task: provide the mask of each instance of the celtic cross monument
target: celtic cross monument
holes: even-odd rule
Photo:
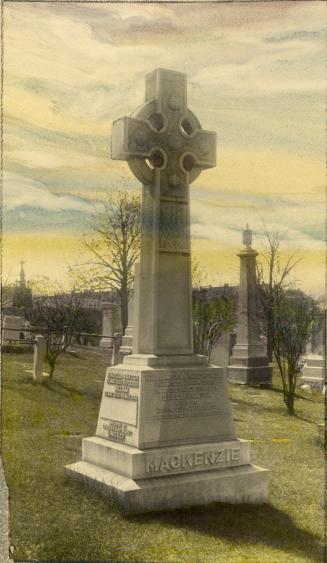
[[[236,438],[223,369],[209,365],[206,357],[193,353],[189,188],[202,170],[216,165],[216,134],[202,128],[199,121],[187,107],[186,74],[158,68],[146,76],[145,103],[130,117],[124,117],[114,122],[112,134],[112,158],[126,160],[132,171],[142,184],[141,243],[140,264],[134,287],[133,354],[124,357],[123,363],[107,369],[97,427],[96,436],[83,439],[83,460],[66,467],[67,472],[100,487],[122,505],[128,513],[170,509],[215,501],[232,502],[263,502],[267,496],[267,470],[250,465],[250,443]]]

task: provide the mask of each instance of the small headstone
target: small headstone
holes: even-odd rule
[[[46,343],[45,339],[43,335],[35,335],[34,354],[33,378],[37,382],[42,382],[43,378],[43,370],[44,362],[46,351]]]
[[[132,354],[133,344],[133,327],[134,323],[133,319],[134,315],[134,290],[130,290],[129,294],[128,307],[128,324],[126,328],[125,333],[122,337],[121,345],[119,351],[119,363],[123,363],[125,356]],[[138,274],[138,269],[139,265],[136,262],[134,270],[134,280]]]
[[[232,346],[235,344],[235,338],[233,333],[225,332],[220,337],[213,347],[210,357],[210,361],[213,365],[217,365],[223,368],[225,376],[227,375],[227,367],[229,364]]]
[[[117,310],[120,306],[116,303],[110,302],[103,302],[103,313],[102,332],[103,336],[100,341],[99,346],[108,348],[113,349],[114,345],[114,341],[113,339],[114,333],[118,331],[118,319],[118,315]]]
[[[9,341],[17,341],[25,339],[25,320],[23,317],[17,316],[5,315],[3,322],[3,339]]]
[[[326,324],[325,311],[321,311],[316,319],[316,329],[312,338],[307,348],[307,354],[304,359],[305,361],[300,379],[300,384],[304,385],[304,384],[319,390],[323,390],[326,382]]]
[[[308,393],[311,393],[311,386],[308,384],[304,384],[300,386],[301,390]]]

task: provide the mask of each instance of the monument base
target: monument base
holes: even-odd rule
[[[143,450],[98,437],[83,438],[83,450],[82,461],[70,465],[65,468],[66,472],[73,477],[87,481],[118,502],[127,513],[132,513],[173,509],[216,502],[243,503],[256,503],[265,502],[267,498],[268,470],[250,464],[250,442],[238,439],[220,442],[181,445]]]
[[[260,467],[252,465],[246,465],[217,470],[213,470],[167,476],[138,479],[132,479],[87,462],[82,461],[65,467],[66,472],[73,477],[87,482],[111,498],[121,506],[125,513],[140,513],[175,509],[208,504],[215,502],[224,502],[236,504],[243,503],[263,503],[267,501],[268,471]]]
[[[227,369],[227,377],[229,382],[233,383],[255,385],[261,385],[272,386],[272,368],[268,366],[251,366],[247,367],[243,366],[229,365]]]
[[[325,384],[325,373],[324,360],[322,356],[312,354],[307,357],[306,365],[304,366],[302,374],[300,378],[300,385],[310,385],[310,387],[320,390],[322,390]]]
[[[86,480],[113,498],[129,513],[172,509],[215,502],[264,502],[267,497],[268,471],[250,464],[250,442],[236,438],[227,391],[227,383],[221,368],[209,365],[204,356],[161,356],[137,354],[125,357],[124,363],[107,369],[97,427],[96,436],[82,439],[82,460],[65,468],[70,476]]]
[[[119,349],[118,356],[118,360],[119,364],[123,363],[125,357],[132,354],[132,348],[128,346],[121,346]]]

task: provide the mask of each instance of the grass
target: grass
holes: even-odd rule
[[[107,360],[100,354],[78,357],[65,354],[59,359],[53,380],[40,385],[31,381],[32,353],[3,353],[3,460],[10,493],[10,525],[14,560],[103,560],[107,561],[222,562],[227,563],[296,562],[323,561],[323,509],[324,465],[322,440],[318,438],[318,423],[323,421],[323,401],[321,393],[314,391],[309,396],[299,391],[295,404],[296,416],[287,416],[277,376],[272,390],[243,386],[230,386],[229,390],[238,436],[252,441],[252,461],[270,469],[269,503],[259,506],[218,504],[184,510],[124,517],[118,507],[95,491],[64,475],[63,466],[81,459],[81,437],[94,435]]]

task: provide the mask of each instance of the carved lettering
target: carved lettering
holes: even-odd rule
[[[168,470],[170,469],[169,465],[169,461],[167,459],[163,458],[161,462],[160,468],[161,472],[163,470]]]
[[[130,436],[134,433],[130,430],[129,431],[127,424],[110,420],[103,424],[103,428],[107,433],[110,440],[121,442],[125,442],[126,436]]]
[[[177,468],[181,466],[181,460],[179,456],[177,455],[173,455],[171,458],[170,462],[170,466],[173,468]]]
[[[240,457],[240,450],[236,449],[232,449],[231,454],[231,460],[234,461],[239,461]]]
[[[183,468],[189,466],[190,468],[193,464],[192,463],[193,453],[187,455],[183,455],[182,460],[182,466]]]
[[[194,464],[195,466],[202,465],[203,463],[203,453],[201,452],[198,452],[194,453]]]
[[[151,395],[153,399],[153,412],[152,419],[159,420],[185,418],[207,417],[214,416],[219,413],[219,406],[216,399],[215,389],[217,385],[217,374],[214,372],[203,372],[197,371],[192,373],[185,370],[180,372],[177,377],[173,377],[159,374],[154,374],[151,378]]]
[[[107,384],[112,385],[119,385],[119,386],[123,385],[126,387],[132,387],[139,388],[139,376],[137,375],[132,374],[124,372],[118,372],[114,373],[111,373],[107,374],[106,381]]]
[[[234,448],[227,448],[217,450],[201,451],[179,454],[175,454],[165,457],[146,459],[146,472],[157,472],[168,471],[177,469],[186,470],[189,468],[206,466],[215,467],[228,466],[240,461],[240,449]]]

